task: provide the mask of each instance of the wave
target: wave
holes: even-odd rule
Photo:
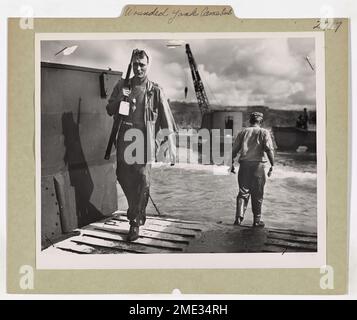
[[[235,175],[229,172],[229,167],[222,165],[206,165],[190,163],[177,163],[173,166],[170,166],[169,164],[161,162],[156,162],[153,166],[153,168],[168,168],[184,170],[195,172],[204,172],[211,173],[214,175]],[[283,166],[284,167],[275,166],[273,172],[272,179],[284,179],[291,178],[301,180],[311,179],[312,180],[316,180],[317,174],[313,172],[303,171],[299,171],[295,168]],[[240,167],[236,167],[236,171],[237,173]],[[269,167],[267,166],[266,172]]]

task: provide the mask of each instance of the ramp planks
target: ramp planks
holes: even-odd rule
[[[294,230],[272,228],[256,229],[244,226],[238,228],[229,225],[226,230],[212,232],[210,228],[215,229],[214,225],[198,221],[192,221],[155,216],[148,216],[145,225],[140,227],[140,238],[133,242],[128,242],[126,238],[130,226],[123,212],[116,212],[110,217],[78,229],[76,235],[59,242],[46,249],[49,253],[59,251],[74,254],[115,254],[136,253],[147,254],[170,253],[197,253],[212,252],[212,248],[207,247],[212,241],[222,241],[222,247],[219,252],[269,252],[274,253],[297,252],[317,252],[317,234]],[[204,243],[203,239],[208,240],[206,247],[196,247],[196,243]],[[231,248],[227,248],[229,242],[231,247],[239,237],[239,241]],[[223,233],[227,238],[224,242],[221,238]],[[245,248],[240,247],[242,243],[246,244]]]
[[[183,253],[191,240],[200,236],[201,231],[205,228],[202,222],[194,221],[188,221],[177,219],[148,216],[145,225],[140,227],[140,237],[136,241],[130,242],[126,240],[128,231],[130,226],[125,216],[116,213],[111,217],[98,222],[92,223],[78,230],[80,234],[65,240],[57,243],[49,249],[52,251],[57,250],[80,254],[139,253],[145,254],[154,253]]]

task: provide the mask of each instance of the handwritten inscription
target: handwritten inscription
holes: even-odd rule
[[[134,7],[129,7],[125,10],[124,15],[125,16],[143,16],[156,17],[160,17],[165,16],[165,17],[169,15],[169,8],[160,9],[157,7],[151,10],[145,10],[137,9]]]
[[[314,24],[313,29],[330,30],[334,30],[336,33],[342,24],[342,21],[336,21],[332,18],[323,18],[325,19],[317,20],[317,21],[315,25]]]
[[[224,7],[219,9],[206,7],[201,8],[197,7],[185,9],[179,8],[159,7],[155,7],[149,10],[135,7],[129,7],[124,11],[124,16],[130,16],[153,17],[167,17],[167,23],[171,24],[183,17],[210,17],[229,16],[234,14],[232,8]]]

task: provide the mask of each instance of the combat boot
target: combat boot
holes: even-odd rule
[[[129,231],[128,235],[127,236],[127,241],[129,241],[129,242],[137,240],[139,237],[139,226],[131,225]]]
[[[144,214],[140,214],[138,217],[137,221],[139,226],[143,226],[145,224],[146,220],[146,215]]]
[[[265,226],[265,224],[262,220],[261,222],[261,217],[260,215],[258,216],[254,216],[253,227],[264,228]]]

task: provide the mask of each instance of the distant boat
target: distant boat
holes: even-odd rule
[[[316,130],[312,129],[303,129],[295,127],[287,127],[273,126],[272,129],[278,150],[286,151],[290,151],[294,150],[295,151],[302,146],[307,147],[307,151],[312,152],[316,152]]]

